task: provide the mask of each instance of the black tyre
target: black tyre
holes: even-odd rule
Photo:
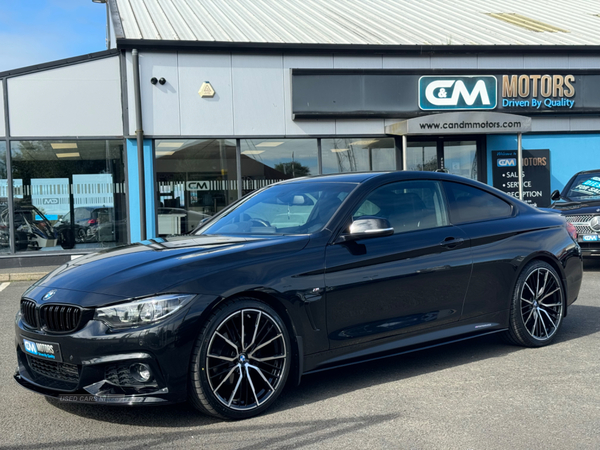
[[[251,298],[238,298],[224,304],[215,311],[208,320],[198,338],[193,351],[190,369],[190,401],[198,409],[207,414],[226,419],[244,419],[260,414],[272,405],[283,389],[290,370],[291,350],[289,335],[285,325],[277,313],[266,304]]]
[[[83,243],[85,242],[87,237],[86,232],[86,230],[82,228],[78,228],[76,232],[76,234],[75,241],[78,243]]]
[[[505,334],[506,339],[511,343],[528,347],[539,347],[547,345],[554,341],[561,325],[565,306],[565,295],[563,285],[559,275],[555,269],[547,263],[542,261],[533,261],[524,268],[517,281],[514,292],[510,314],[509,330]]]

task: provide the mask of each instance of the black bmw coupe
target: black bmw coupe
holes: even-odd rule
[[[79,258],[54,271],[24,292],[16,319],[17,382],[27,389],[49,396],[82,401],[131,404],[156,404],[189,400],[199,411],[222,418],[241,419],[257,415],[271,406],[286,384],[298,384],[303,374],[493,333],[501,333],[512,343],[534,348],[553,342],[582,282],[582,259],[574,228],[560,215],[537,210],[486,185],[448,174],[420,172],[358,173],[303,178],[272,185],[248,195],[204,223],[189,236],[152,240]]]

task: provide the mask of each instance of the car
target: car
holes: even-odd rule
[[[58,236],[56,231],[52,224],[40,210],[31,204],[15,201],[14,208],[15,246],[18,251],[30,250],[40,250],[41,248],[54,247],[57,245]],[[0,201],[0,246],[9,246],[10,235],[9,230],[9,210],[7,201]]]
[[[527,347],[542,347],[554,341],[571,304],[576,300],[582,281],[582,256],[573,227],[560,215],[539,210],[479,182],[443,173],[405,171],[327,175],[289,180],[250,193],[200,225],[191,235],[152,240],[77,258],[47,275],[24,292],[15,323],[18,367],[14,377],[21,386],[44,395],[73,400],[126,404],[159,404],[189,400],[201,412],[224,419],[244,419],[260,414],[273,404],[286,384],[297,385],[305,374],[499,332],[510,342]]]
[[[58,234],[59,244],[64,248],[73,248],[78,243],[93,242],[97,240],[95,231],[98,223],[97,218],[97,214],[93,214],[101,207],[95,206],[86,206],[74,208],[74,214],[75,220],[71,221],[71,214],[69,211],[59,219],[55,224],[55,228]]]
[[[563,216],[576,228],[578,235],[578,241],[584,257],[600,256],[600,169],[579,172],[572,177],[560,193],[557,189],[550,195],[553,202],[550,208]]]

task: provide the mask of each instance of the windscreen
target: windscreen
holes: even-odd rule
[[[600,199],[600,173],[590,173],[579,175],[572,184],[566,196],[568,198],[575,201],[582,200]]]
[[[250,196],[214,219],[198,230],[195,234],[307,234],[319,231],[326,225],[348,195],[357,185],[353,183],[309,182],[287,183],[273,186]]]

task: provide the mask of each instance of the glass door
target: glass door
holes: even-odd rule
[[[406,161],[406,170],[425,171],[441,171],[476,180],[480,179],[479,165],[483,154],[483,148],[484,136],[469,136],[465,137],[445,136],[434,137],[430,136],[422,138],[409,137],[407,144]]]
[[[437,141],[429,141],[409,142],[407,143],[407,153],[406,170],[417,171],[435,171],[440,168],[438,161]]]
[[[477,154],[477,141],[473,140],[443,140],[443,166],[449,173],[476,180],[478,179]]]

